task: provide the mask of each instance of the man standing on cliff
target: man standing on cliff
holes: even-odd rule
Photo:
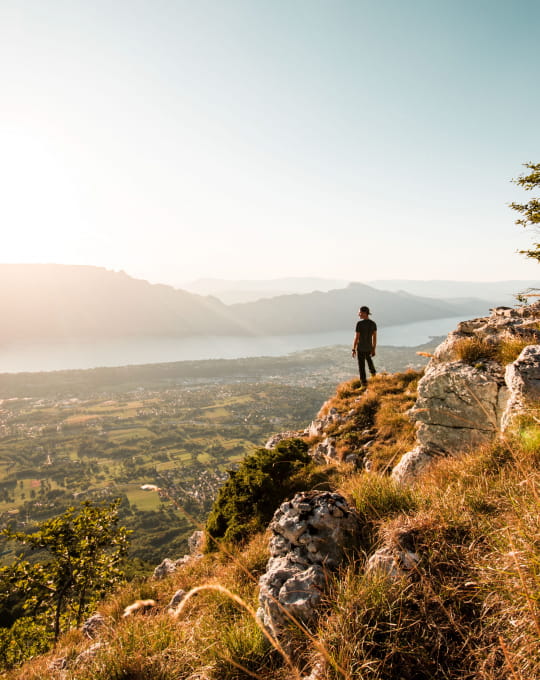
[[[365,387],[367,383],[365,364],[367,362],[372,377],[377,373],[372,359],[375,355],[377,336],[377,325],[373,320],[369,319],[370,311],[367,306],[361,306],[358,314],[360,318],[356,325],[356,330],[352,350],[352,357],[357,356],[359,369],[360,381]]]

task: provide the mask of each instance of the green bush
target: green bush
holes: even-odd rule
[[[274,449],[257,449],[254,453],[243,460],[238,470],[229,472],[230,477],[220,489],[207,521],[206,530],[209,537],[208,550],[214,550],[216,540],[224,540],[228,542],[239,542],[256,532],[264,529],[280,504],[296,491],[303,488],[301,475],[296,474],[311,462],[306,443],[298,438],[279,442]]]

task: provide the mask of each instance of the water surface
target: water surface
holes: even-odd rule
[[[229,359],[262,356],[281,356],[297,351],[335,345],[352,345],[354,328],[348,330],[309,334],[249,337],[227,336],[216,337],[198,336],[183,338],[164,337],[126,338],[94,342],[75,341],[69,342],[50,342],[0,345],[0,372],[30,372],[75,369],[208,359]],[[445,335],[456,327],[462,316],[378,328],[378,344],[393,346],[415,346],[429,341],[431,337]]]

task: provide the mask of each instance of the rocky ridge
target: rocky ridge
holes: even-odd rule
[[[437,458],[457,455],[498,436],[540,396],[540,303],[519,309],[495,308],[489,317],[462,322],[438,347],[418,384],[418,397],[408,416],[416,425],[416,447],[404,455],[390,473],[398,483],[411,483]],[[344,559],[345,548],[354,546],[360,527],[356,515],[343,498],[334,494],[312,492],[298,495],[278,508],[271,523],[270,556],[266,572],[260,579],[260,618],[274,635],[279,635],[291,617],[304,623],[315,619],[328,574]],[[363,464],[365,470],[370,470],[369,449],[378,436],[375,428],[365,428],[361,433],[363,443],[357,451],[340,459],[336,445],[335,428],[355,419],[357,413],[355,407],[344,414],[326,403],[315,420],[303,431],[274,436],[266,445],[269,449],[283,438],[294,436],[306,438],[312,442],[310,454],[318,463]],[[366,561],[365,571],[382,570],[391,578],[400,578],[415,568],[420,558],[415,551],[414,537],[405,527],[390,536]],[[494,358],[478,361],[472,366],[458,357],[458,347],[463,340],[481,340],[495,348],[506,340],[515,338],[532,343],[525,346],[516,360],[504,367]],[[369,398],[369,391],[355,399],[358,405]]]
[[[489,442],[510,426],[513,419],[528,410],[526,405],[540,399],[540,301],[532,305],[515,309],[501,307],[493,309],[491,316],[461,322],[436,349],[418,385],[418,400],[409,415],[416,424],[417,446],[405,454],[392,472],[393,477],[399,482],[411,482],[437,457],[458,454],[476,445]],[[502,344],[516,342],[525,345],[519,356],[505,367],[498,358],[496,351]],[[469,363],[459,357],[466,342],[476,342],[485,356]]]

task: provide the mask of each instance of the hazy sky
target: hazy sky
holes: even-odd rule
[[[538,265],[514,252],[529,245],[535,236],[517,225],[507,202],[531,197],[509,181],[523,172],[522,162],[540,162],[540,2],[534,0],[311,0],[0,0],[0,223],[2,227],[1,262],[49,262],[99,265],[173,285],[199,277],[248,278],[315,276],[360,280],[379,278],[440,278],[482,280],[538,277]]]

